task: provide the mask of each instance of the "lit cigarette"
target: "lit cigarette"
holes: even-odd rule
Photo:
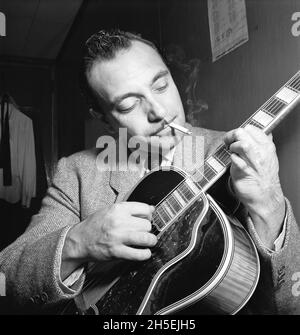
[[[183,133],[190,135],[193,133],[186,128],[176,124],[172,122],[171,123],[167,123],[164,127],[164,128],[168,127],[168,126],[177,130]]]

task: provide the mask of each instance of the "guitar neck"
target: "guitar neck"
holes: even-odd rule
[[[267,134],[268,134],[279,124],[300,101],[300,70],[268,100],[249,118],[239,127],[243,128],[249,124],[254,126],[260,129]],[[226,172],[227,168],[229,168],[231,160],[230,157],[231,154],[224,143],[218,147],[214,153],[205,160],[203,165],[198,169],[194,170],[192,174],[193,179],[203,192],[205,191]]]
[[[170,223],[175,214],[179,213],[201,193],[207,190],[224,174],[231,164],[231,153],[228,149],[225,144],[221,144],[212,155],[205,159],[204,163],[201,167],[196,169],[190,174],[190,178],[187,178],[178,185],[175,190],[164,199],[156,208],[155,214],[153,218],[153,223],[159,232]],[[249,124],[256,126],[267,134],[271,132],[283,119],[300,101],[300,70],[267,101],[247,120],[240,126],[242,128]]]

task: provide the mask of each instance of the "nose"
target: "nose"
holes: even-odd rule
[[[154,99],[153,98],[149,104],[148,117],[149,122],[158,122],[164,119],[166,115],[166,110],[164,106],[158,101]]]

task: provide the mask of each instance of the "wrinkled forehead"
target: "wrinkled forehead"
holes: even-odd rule
[[[150,46],[142,42],[137,41],[133,41],[132,46],[128,49],[118,51],[116,55],[113,59],[109,60],[95,62],[91,68],[89,75],[89,82],[95,93],[106,100],[111,100],[111,97],[117,95],[125,93],[129,90],[137,90],[146,85],[150,84],[155,75],[160,71],[167,69],[166,65],[157,51]]]

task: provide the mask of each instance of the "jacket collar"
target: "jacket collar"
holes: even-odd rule
[[[197,166],[199,162],[203,162],[204,154],[203,147],[198,147],[196,152],[196,135],[194,134],[192,126],[188,124],[184,125],[192,132],[192,136],[187,136],[190,138],[187,140],[182,140],[176,147],[173,160],[173,165],[187,172],[193,171]],[[113,188],[117,195],[117,201],[124,199],[126,195],[134,186],[141,178],[141,172],[138,168],[138,166],[133,164],[129,166],[128,171],[121,171],[118,169],[110,173],[110,186]],[[198,157],[195,163],[195,152]]]

